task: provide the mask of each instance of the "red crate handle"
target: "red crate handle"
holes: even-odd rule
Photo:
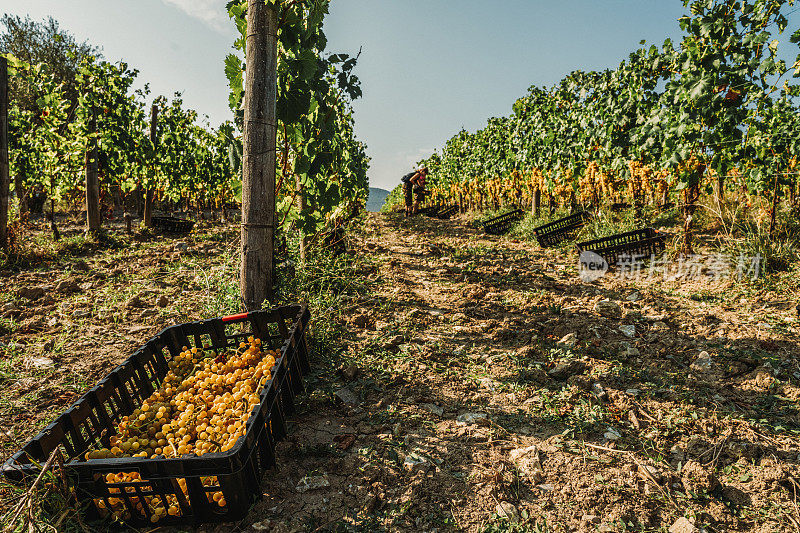
[[[249,313],[241,313],[243,314],[234,315],[225,317],[221,319],[224,322],[229,322],[244,319],[248,317]]]

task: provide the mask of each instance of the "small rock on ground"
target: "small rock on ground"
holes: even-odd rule
[[[698,530],[695,525],[690,522],[687,518],[681,516],[670,528],[668,533],[696,533]]]
[[[355,380],[358,375],[360,370],[358,366],[354,364],[343,366],[340,370],[341,375],[345,381],[351,381]]]
[[[425,410],[439,417],[442,417],[444,413],[444,409],[440,406],[433,404],[427,403],[425,404],[421,404],[420,407]]]
[[[585,363],[575,360],[559,364],[548,372],[548,376],[559,381],[563,381],[574,375],[581,374],[585,371],[586,367]]]
[[[607,318],[618,319],[622,317],[622,310],[619,304],[610,300],[601,300],[596,303],[595,309],[598,314]]]
[[[57,292],[69,294],[71,293],[80,292],[81,288],[75,281],[71,280],[63,280],[56,285],[55,289]]]
[[[509,452],[509,457],[516,465],[520,473],[524,476],[533,484],[540,483],[544,479],[542,466],[537,446],[534,445],[529,447],[516,449]]]
[[[344,403],[351,405],[359,405],[360,401],[357,395],[353,391],[346,387],[343,387],[335,392],[336,397]]]
[[[512,504],[504,501],[497,504],[496,508],[496,512],[499,517],[507,519],[511,523],[515,524],[519,522],[520,518],[519,514],[516,507]]]
[[[557,343],[559,347],[563,348],[570,349],[574,348],[578,341],[577,334],[573,332],[566,335],[561,339]]]
[[[326,474],[321,476],[305,476],[299,481],[296,487],[297,492],[302,493],[313,490],[329,487],[331,485]]]
[[[31,367],[39,369],[50,368],[54,367],[54,362],[52,359],[45,357],[32,357],[27,360],[28,363]]]
[[[479,425],[484,426],[489,425],[489,420],[486,414],[484,413],[469,412],[459,415],[456,420],[459,425]]]
[[[427,471],[430,465],[428,460],[424,457],[416,453],[412,453],[405,457],[403,465],[406,470],[410,472],[419,471]]]
[[[707,372],[712,369],[713,361],[709,353],[705,351],[702,351],[695,360],[690,366],[691,369],[697,372]]]

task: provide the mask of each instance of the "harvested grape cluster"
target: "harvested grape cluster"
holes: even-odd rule
[[[160,387],[129,416],[123,417],[110,440],[110,447],[87,452],[85,460],[129,457],[152,458],[170,458],[227,451],[234,447],[238,439],[244,435],[249,415],[260,402],[260,393],[271,377],[271,371],[279,354],[270,350],[262,351],[260,339],[250,337],[247,342],[242,342],[236,352],[229,355],[206,354],[202,349],[184,347],[182,352],[169,362],[169,370]],[[127,497],[125,484],[143,484],[138,488],[146,493],[149,488],[138,473],[110,473],[105,477],[112,495],[107,501],[99,499],[94,501],[102,513],[112,512],[117,518],[130,519],[130,513],[124,505],[123,497],[131,502],[131,506],[144,515],[146,504],[151,522],[157,522],[166,515],[181,516],[176,495],[159,496]],[[221,490],[206,490],[210,502],[225,508],[226,502]],[[205,487],[215,487],[218,481],[213,475],[200,479]],[[179,485],[184,495],[188,497],[185,480],[181,479]]]

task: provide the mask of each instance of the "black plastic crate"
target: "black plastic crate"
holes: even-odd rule
[[[431,206],[420,209],[420,213],[426,216],[431,217],[437,217],[439,211],[441,207],[442,206],[436,205],[432,206]]]
[[[458,212],[459,208],[458,205],[452,205],[450,206],[445,206],[439,209],[437,216],[440,219],[448,219]]]
[[[573,236],[577,231],[584,226],[586,222],[590,217],[590,213],[585,210],[549,223],[534,229],[535,236],[540,246],[545,247],[554,246]]]
[[[594,240],[577,244],[578,252],[591,251],[603,257],[610,266],[616,266],[623,259],[630,260],[634,258],[648,258],[664,251],[665,247],[666,235],[661,234],[651,227],[643,229]]]
[[[168,233],[187,233],[191,231],[195,225],[194,221],[168,216],[153,216],[151,219],[152,224],[155,228]]]
[[[492,235],[502,235],[509,231],[513,225],[524,217],[524,212],[520,209],[516,209],[482,223],[485,233]]]
[[[63,453],[65,472],[75,484],[79,502],[86,505],[86,518],[91,521],[102,519],[112,506],[122,504],[130,516],[125,518],[126,525],[151,526],[152,509],[145,499],[151,497],[153,502],[179,506],[178,516],[167,515],[156,523],[160,526],[236,521],[245,517],[252,504],[261,496],[261,484],[265,471],[276,465],[275,444],[286,436],[286,417],[294,412],[294,399],[303,389],[302,376],[310,371],[306,335],[310,314],[306,306],[296,305],[171,326],[155,336],[2,465],[2,472],[8,481],[19,484],[32,481],[49,456],[58,448]],[[185,455],[179,458],[120,458],[84,461],[85,451],[108,446],[114,429],[123,417],[131,414],[159,385],[168,371],[168,363],[185,346],[223,353],[251,335],[261,340],[264,349],[279,350],[270,380],[260,393],[261,401],[250,414],[244,435],[227,452]],[[138,473],[142,481],[108,482],[109,474]],[[223,492],[225,506],[221,507],[210,497],[217,492]]]

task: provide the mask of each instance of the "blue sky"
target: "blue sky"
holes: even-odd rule
[[[666,37],[679,38],[677,19],[683,12],[681,0],[332,0],[331,13],[326,25],[330,51],[354,53],[363,48],[357,72],[362,81],[365,96],[355,104],[357,133],[368,145],[372,163],[370,184],[391,190],[416,161],[428,155],[462,127],[472,130],[481,127],[489,117],[509,114],[514,101],[532,85],[552,85],[573,69],[591,70],[615,66],[644,40],[660,45]],[[229,118],[223,60],[230,51],[235,32],[224,13],[224,0],[0,0],[2,12],[41,18],[50,15],[78,37],[102,46],[108,60],[125,60],[141,71],[141,82],[149,82],[155,95],[183,91],[186,103],[217,123]]]

